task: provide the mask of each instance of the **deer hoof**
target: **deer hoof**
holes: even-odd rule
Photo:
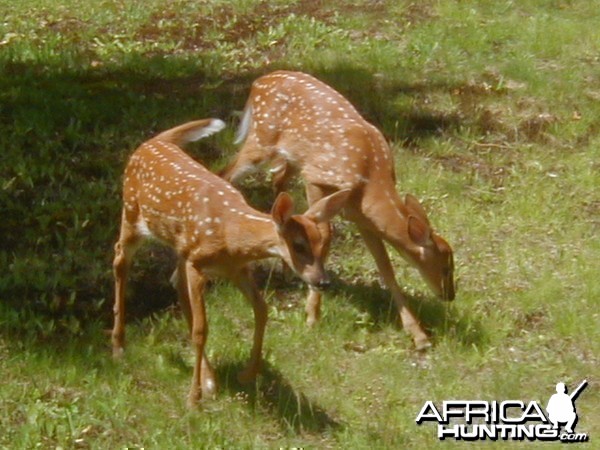
[[[421,351],[425,351],[432,347],[432,344],[430,340],[425,336],[426,337],[415,338],[414,341],[415,346],[416,350]]]
[[[203,379],[202,382],[202,394],[203,398],[207,398],[214,399],[216,396],[217,390],[217,386],[216,382],[213,377],[208,379]]]
[[[200,405],[201,399],[202,398],[201,391],[196,389],[192,389],[189,394],[187,400],[187,408],[191,410],[196,408]]]
[[[315,317],[309,316],[308,316],[306,320],[306,326],[310,328],[312,328],[316,325],[318,321]]]

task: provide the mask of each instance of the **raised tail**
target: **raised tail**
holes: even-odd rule
[[[205,119],[189,122],[170,129],[163,132],[151,139],[151,141],[162,141],[172,143],[179,146],[189,142],[193,142],[218,132],[225,128],[225,124],[222,120],[213,118],[209,119]]]
[[[252,107],[249,101],[243,112],[243,115],[238,129],[235,136],[234,144],[239,144],[243,142],[246,138],[249,132],[252,120]]]

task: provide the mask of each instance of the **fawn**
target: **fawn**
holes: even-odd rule
[[[396,180],[392,152],[380,131],[361,116],[348,100],[328,85],[307,74],[287,71],[277,71],[254,80],[245,108],[238,133],[237,143],[244,143],[236,158],[222,173],[223,177],[234,182],[263,163],[269,162],[275,166],[273,179],[276,189],[280,191],[286,180],[296,172],[300,173],[305,182],[307,199],[310,205],[333,192],[349,189],[351,193],[342,209],[343,216],[357,225],[361,235],[376,262],[380,275],[393,296],[404,328],[410,333],[417,348],[422,349],[430,346],[429,340],[416,318],[408,308],[403,294],[396,281],[394,271],[383,242],[388,242],[412,265],[416,267],[435,294],[447,301],[455,299],[453,253],[449,244],[433,230],[423,207],[414,196],[407,194],[403,200],[396,191]],[[321,292],[311,288],[306,303],[307,322],[312,325],[320,316]],[[329,246],[331,229],[328,223],[318,225],[325,238],[326,253]]]
[[[175,279],[180,305],[187,319],[196,356],[188,402],[191,407],[205,395],[212,395],[216,388],[215,374],[203,352],[208,334],[203,293],[208,277],[221,276],[231,280],[251,303],[256,320],[250,360],[238,378],[242,383],[255,379],[260,367],[263,338],[267,317],[267,307],[251,276],[248,264],[253,261],[278,255],[305,281],[316,289],[326,287],[328,280],[323,265],[326,237],[322,235],[318,223],[330,220],[346,200],[350,191],[339,191],[315,203],[302,215],[293,215],[293,201],[287,193],[281,193],[276,199],[270,215],[259,212],[249,206],[239,191],[184,153],[179,146],[220,131],[226,125],[218,119],[206,119],[187,123],[164,132],[144,143],[130,157],[124,173],[122,221],[113,264],[115,283],[114,326],[112,332],[113,355],[118,358],[124,351],[124,300],[127,275],[134,254],[144,238],[155,238],[174,248],[178,255],[178,266]]]

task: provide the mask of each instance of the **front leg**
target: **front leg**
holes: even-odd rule
[[[375,260],[381,277],[387,287],[390,291],[397,307],[403,327],[411,336],[417,349],[423,350],[431,346],[429,339],[416,318],[408,307],[406,300],[401,290],[396,281],[393,268],[383,242],[377,235],[368,229],[359,227],[360,232],[368,248]]]
[[[191,261],[186,261],[185,266],[185,276],[187,281],[188,293],[192,318],[191,340],[196,353],[196,357],[191,386],[188,398],[188,407],[194,407],[200,400],[202,396],[202,390],[201,388],[203,381],[202,377],[204,372],[202,362],[204,358],[204,350],[208,332],[205,307],[203,293],[206,280],[202,273],[197,269]]]
[[[321,314],[321,310],[322,292],[319,290],[309,285],[309,293],[307,297],[305,306],[306,320],[306,326],[313,327],[320,320]]]
[[[271,172],[273,189],[276,196],[280,193],[286,190],[291,179],[296,175],[297,171],[281,154],[273,158],[269,172]]]
[[[251,304],[254,313],[255,325],[253,344],[251,355],[246,367],[238,374],[238,380],[243,384],[251,382],[255,379],[261,368],[262,356],[262,348],[268,313],[267,305],[263,297],[257,288],[251,275],[248,269],[245,267],[233,281]]]
[[[193,320],[190,299],[188,291],[188,281],[186,273],[186,259],[180,258],[176,269],[171,278],[171,282],[177,289],[179,304],[188,325],[190,334],[193,329]],[[206,356],[206,352],[203,352],[201,371],[202,389],[202,396],[211,398],[215,397],[218,387],[215,374]]]
[[[314,326],[320,319],[321,315],[322,292],[314,287],[309,286],[309,293],[307,297],[305,306],[306,318],[306,324],[310,327]],[[323,241],[323,246],[321,249],[321,256],[324,264],[328,256],[332,234],[332,225],[328,222],[320,222],[317,226],[321,234]],[[308,204],[312,205],[325,196],[325,192],[317,186],[313,185],[306,185],[306,193]]]
[[[273,142],[267,145],[263,141],[259,142],[255,134],[251,133],[246,140],[242,148],[238,153],[234,161],[219,173],[220,176],[233,184],[237,184],[243,180],[247,175],[255,171],[263,164],[272,160],[278,152]]]
[[[310,327],[314,326],[319,321],[321,317],[322,291],[312,286],[309,286],[309,293],[307,297],[305,308],[306,316],[306,324]],[[322,258],[324,264],[328,256],[332,233],[332,228],[329,222],[318,223],[318,228],[323,239]]]

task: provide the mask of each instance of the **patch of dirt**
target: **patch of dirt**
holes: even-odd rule
[[[527,85],[513,80],[503,78],[495,69],[488,69],[479,78],[470,80],[451,88],[450,93],[456,99],[460,113],[465,123],[475,127],[476,131],[485,136],[500,136],[507,142],[525,141],[540,142],[549,142],[552,138],[549,132],[550,128],[560,121],[558,117],[545,111],[543,107],[535,99],[527,98],[516,99],[516,108],[504,105],[500,98],[512,95],[518,95]]]
[[[436,17],[436,14],[434,10],[434,2],[430,1],[423,1],[412,2],[407,6],[406,11],[404,17],[412,24],[418,24]]]
[[[503,79],[493,71],[484,73],[481,80],[472,80],[451,89],[451,94],[457,100],[460,114],[465,124],[473,126],[478,134],[500,137],[506,142],[528,141],[533,142],[547,142],[552,140],[552,136],[549,131],[553,125],[559,122],[559,118],[553,114],[546,112],[543,106],[534,99],[522,98],[516,104],[516,109],[502,103],[501,98],[520,90],[525,86],[521,83]]]
[[[42,19],[39,24],[42,27],[63,36],[70,36],[72,41],[79,40],[75,37],[79,34],[78,32],[89,26],[89,24],[77,18],[68,16],[57,19]]]
[[[333,9],[323,8],[324,1],[301,0],[297,3],[288,5],[274,5],[266,1],[260,2],[251,10],[242,14],[238,13],[232,6],[226,4],[214,6],[209,9],[199,9],[195,15],[185,15],[178,11],[166,8],[153,14],[148,22],[139,28],[136,38],[145,41],[156,41],[168,39],[178,41],[182,50],[197,50],[212,48],[223,43],[237,43],[251,38],[261,31],[266,31],[290,15],[310,17],[325,23],[330,23],[336,15]],[[214,33],[220,36],[216,40]]]
[[[538,331],[544,328],[548,321],[547,315],[544,311],[538,310],[528,312],[518,311],[514,311],[515,318],[514,316],[515,323],[514,330],[511,334],[511,336],[517,336],[523,334],[527,334]]]
[[[501,107],[496,99],[507,94],[508,91],[504,88],[500,87],[500,83],[495,76],[485,73],[480,80],[469,80],[462,84],[455,86],[451,89],[452,96],[457,100],[460,113],[466,123],[471,123],[482,135],[501,134],[510,134],[510,128],[505,122],[503,116],[507,113]]]
[[[591,199],[587,199],[583,201],[578,215],[582,216],[588,220],[596,227],[600,227],[600,200]]]
[[[492,164],[476,154],[467,153],[461,154],[454,154],[445,155],[435,158],[446,168],[457,173],[468,173],[475,177],[481,178],[490,182],[494,188],[499,188],[503,187],[506,179],[511,173],[511,164],[502,165]]]
[[[550,126],[558,122],[557,116],[547,113],[541,113],[537,114],[534,114],[528,117],[523,118],[520,123],[518,129],[520,134],[529,140],[535,141],[546,140],[547,136],[547,131]]]

